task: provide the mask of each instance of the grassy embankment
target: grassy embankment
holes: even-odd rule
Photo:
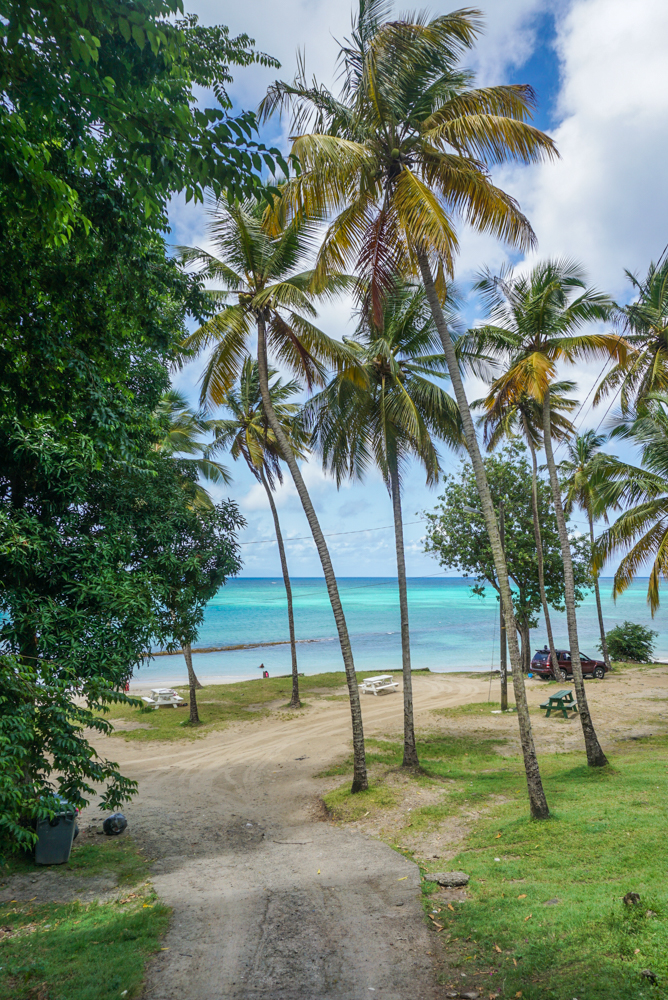
[[[15,901],[0,905],[0,1000],[98,1000],[102,997],[130,999],[139,995],[147,959],[158,951],[169,920],[169,909],[160,903],[150,885],[147,864],[127,835],[117,838],[98,838],[98,842],[75,843],[69,864],[48,871],[57,873],[65,897],[70,896],[73,877],[81,887],[89,879],[93,889],[96,876],[115,877],[120,890],[114,901],[83,903],[77,902],[39,903],[28,898],[29,889],[18,893]],[[27,860],[10,858],[0,870],[0,885],[13,875],[25,875],[36,881],[28,886],[38,893],[40,877],[44,876],[45,868]]]
[[[543,823],[529,820],[521,759],[498,754],[505,741],[478,731],[468,735],[426,734],[418,743],[424,773],[404,779],[433,793],[439,786],[444,790],[439,802],[416,808],[388,825],[385,840],[416,860],[424,871],[463,870],[471,876],[466,902],[446,901],[437,886],[423,881],[425,910],[434,931],[444,943],[443,983],[455,995],[469,991],[488,996],[565,1000],[633,1000],[668,997],[668,850],[665,833],[668,810],[668,739],[664,733],[621,745],[611,754],[612,766],[602,770],[588,769],[581,754],[542,755],[541,768],[553,818]],[[348,783],[324,798],[336,818],[350,821],[391,809],[399,794],[385,782],[401,763],[400,741],[369,740],[369,760],[374,779],[368,792],[350,796]],[[404,845],[416,833],[424,835],[452,816],[459,816],[470,830],[456,856],[446,862],[414,856]],[[489,713],[488,704],[443,711],[444,715]],[[640,894],[640,905],[626,906],[621,898],[629,891]],[[348,763],[328,773],[348,773]],[[645,969],[656,977],[656,984],[642,974]]]
[[[237,683],[208,685],[197,691],[197,701],[201,725],[193,727],[189,724],[187,707],[147,710],[121,705],[114,706],[106,717],[112,721],[123,720],[142,728],[118,729],[113,735],[136,740],[172,740],[200,737],[229,723],[263,718],[274,712],[287,721],[299,717],[299,711],[289,710],[292,682],[290,677],[262,678]],[[299,677],[301,699],[347,699],[347,694],[333,693],[346,685],[345,673],[341,671]],[[359,680],[378,672],[369,671],[356,673]],[[188,700],[188,688],[177,687],[178,692]]]

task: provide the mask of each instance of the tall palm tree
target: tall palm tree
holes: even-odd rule
[[[564,497],[564,515],[569,516],[574,506],[578,506],[587,515],[592,553],[595,547],[594,522],[601,514],[607,523],[607,511],[603,504],[595,484],[601,479],[606,480],[608,469],[613,473],[615,466],[609,465],[613,457],[599,451],[606,440],[606,435],[598,435],[592,428],[568,442],[568,457],[558,465]],[[610,670],[610,662],[604,625],[599,584],[599,572],[592,569],[601,641],[601,647],[606,665]]]
[[[619,392],[622,412],[626,413],[638,406],[647,394],[668,392],[668,257],[657,264],[651,263],[645,278],[641,280],[630,272],[626,272],[636,296],[632,303],[617,312],[626,341],[631,345],[630,353],[624,364],[617,364],[600,382],[594,400],[596,404],[610,393]]]
[[[404,709],[404,740],[403,767],[418,767],[413,715],[410,640],[401,496],[403,476],[410,458],[416,459],[425,469],[428,484],[436,484],[440,472],[439,458],[432,438],[439,437],[458,449],[463,443],[458,410],[455,401],[432,380],[448,376],[439,339],[423,289],[399,284],[384,299],[381,324],[377,326],[371,313],[363,313],[355,338],[345,342],[358,364],[353,381],[345,371],[334,375],[328,386],[305,405],[305,417],[312,430],[313,446],[322,454],[324,467],[334,473],[338,486],[345,477],[361,479],[372,464],[378,468],[390,493],[393,509],[401,626]]]
[[[391,20],[392,6],[387,0],[361,0],[351,39],[341,48],[342,86],[337,96],[315,80],[309,84],[302,67],[293,83],[274,82],[260,107],[263,116],[293,108],[293,151],[302,166],[298,176],[286,184],[275,212],[276,220],[292,215],[330,222],[319,256],[315,274],[354,270],[360,275],[363,303],[379,326],[382,302],[397,275],[420,273],[443,348],[481,498],[481,506],[492,546],[506,624],[531,812],[536,818],[549,815],[538,767],[521,672],[510,585],[497,522],[472,419],[442,303],[458,245],[455,217],[522,248],[532,245],[535,235],[514,199],[491,183],[488,166],[508,160],[527,163],[558,155],[551,139],[528,123],[536,100],[531,87],[517,85],[474,88],[472,74],[461,66],[461,56],[471,49],[482,27],[480,11],[464,9],[429,20],[425,14],[407,14]]]
[[[543,440],[563,558],[565,603],[572,669],[588,762],[590,766],[604,766],[607,760],[598,740],[588,707],[581,667],[575,605],[574,580],[571,552],[553,448],[551,389],[558,362],[574,362],[604,355],[624,361],[627,345],[616,335],[581,329],[592,321],[607,319],[614,306],[609,297],[587,286],[585,273],[577,262],[566,260],[549,260],[536,264],[529,273],[515,275],[509,269],[497,277],[486,271],[478,283],[490,310],[490,323],[476,331],[482,348],[489,351],[497,350],[504,358],[504,371],[493,383],[490,392],[503,407],[528,394],[541,404]]]
[[[534,397],[524,393],[511,400],[498,398],[491,392],[487,397],[472,404],[472,408],[484,408],[486,412],[480,419],[488,450],[492,451],[504,436],[511,439],[519,433],[527,443],[532,458],[532,514],[537,556],[539,588],[553,669],[557,678],[564,681],[566,674],[559,666],[545,586],[543,551],[538,505],[538,476],[537,449],[542,448],[542,406]],[[550,386],[553,436],[561,438],[574,432],[572,424],[566,415],[577,407],[577,401],[565,394],[574,390],[575,382],[561,381]]]
[[[220,287],[209,295],[216,314],[185,341],[183,349],[198,353],[213,346],[202,387],[202,398],[218,406],[240,375],[254,331],[257,335],[258,374],[263,407],[268,423],[295,484],[319,554],[340,643],[348,687],[352,720],[354,763],[353,792],[368,788],[360,699],[349,635],[329,551],[295,455],[271,403],[268,353],[311,386],[325,383],[325,370],[350,363],[349,353],[341,343],[331,339],[314,325],[316,299],[333,295],[349,284],[347,277],[319,275],[315,292],[313,271],[299,269],[312,249],[319,229],[316,224],[296,218],[271,234],[263,223],[263,206],[254,201],[235,203],[223,200],[215,207],[209,233],[215,252],[197,248],[180,248],[183,264],[199,266],[202,276]]]
[[[281,527],[273,495],[276,482],[282,483],[281,452],[275,436],[269,426],[262,402],[257,361],[245,358],[238,384],[224,395],[224,405],[231,417],[215,420],[215,437],[212,451],[221,448],[229,449],[233,459],[243,458],[252,473],[265,489],[273,518],[286,594],[291,653],[292,679],[292,691],[290,707],[300,708],[298,669],[291,584]],[[300,418],[301,406],[287,401],[302,389],[298,381],[282,382],[276,370],[268,368],[269,390],[273,408],[296,459],[305,459],[308,436]]]
[[[232,480],[225,467],[210,457],[208,443],[201,435],[209,435],[213,428],[213,423],[203,410],[196,411],[191,408],[183,394],[172,388],[164,393],[154,414],[163,432],[154,447],[161,455],[186,463],[196,471],[197,475],[211,482],[229,484]],[[193,669],[191,642],[182,640],[182,646],[189,679],[189,708],[190,722],[196,725],[200,723],[195,690],[203,688]],[[210,495],[199,482],[187,479],[187,487],[191,496],[191,504],[194,509],[211,509],[213,505]]]
[[[594,483],[598,500],[593,513],[618,505],[627,507],[614,524],[598,537],[594,551],[594,570],[598,572],[609,557],[621,551],[625,552],[614,577],[613,594],[615,598],[625,591],[637,574],[651,560],[647,599],[653,617],[660,605],[660,580],[668,577],[668,393],[652,393],[644,397],[640,411],[620,418],[614,436],[628,437],[641,447],[643,467],[637,467],[610,457],[595,477]]]

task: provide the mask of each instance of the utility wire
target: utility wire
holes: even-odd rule
[[[362,529],[356,529],[348,531],[332,533],[326,533],[324,537],[332,537],[357,533],[362,533],[375,530],[384,530],[395,527],[393,524],[386,526],[379,526]],[[271,539],[249,541],[238,543],[241,545],[266,544],[272,544],[276,543],[276,538]],[[301,540],[306,540],[313,541],[312,535],[307,536],[301,536],[289,538],[284,538],[284,542],[291,542]],[[411,522],[402,522],[403,526],[407,526],[424,523],[422,520]]]

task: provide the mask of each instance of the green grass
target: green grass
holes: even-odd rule
[[[443,984],[457,990],[479,990],[483,998],[496,991],[501,998],[522,996],[523,1000],[637,1000],[668,997],[668,847],[665,836],[668,813],[668,736],[645,737],[612,757],[612,766],[601,770],[588,769],[581,754],[552,754],[541,757],[541,771],[553,817],[544,823],[529,820],[522,760],[496,754],[497,741],[475,734],[466,740],[429,736],[417,745],[425,773],[407,779],[435,787],[440,780],[445,786],[440,802],[411,810],[411,831],[433,828],[447,815],[483,808],[459,854],[446,864],[449,869],[466,871],[471,877],[467,902],[446,907],[433,884],[425,883],[425,906],[443,926],[448,967]],[[400,761],[401,743],[386,740],[372,750],[392,768]],[[350,795],[346,786],[324,798],[343,819]],[[628,890],[641,894],[640,907],[626,907],[621,899]],[[431,860],[420,866],[425,870],[442,870],[443,861]],[[393,847],[403,843],[408,828],[393,833]],[[641,976],[642,970],[651,969],[658,981],[655,986]],[[384,781],[382,771],[368,794],[371,800]]]
[[[74,847],[68,866],[58,866],[66,886],[68,874],[93,877],[108,873],[116,875],[119,883],[127,887],[118,901],[86,904],[76,902],[43,904],[21,901],[0,906],[0,927],[12,929],[0,939],[0,1000],[95,1000],[125,996],[127,1000],[140,994],[146,960],[159,949],[169,921],[170,910],[159,902],[146,879],[148,866],[129,838],[123,837]],[[0,882],[14,873],[28,874],[45,870],[28,859],[16,858],[0,868]]]
[[[196,693],[201,726],[190,726],[187,708],[168,708],[146,711],[124,705],[114,705],[105,717],[111,720],[127,720],[143,728],[127,730],[123,729],[116,730],[113,735],[130,740],[170,740],[195,739],[233,722],[248,721],[265,717],[271,712],[286,712],[292,692],[292,677],[261,678],[230,684],[207,685]],[[344,671],[300,677],[300,697],[305,698],[332,697],[332,692],[347,685]],[[357,673],[358,680],[375,675],[371,671]],[[179,692],[188,699],[188,688],[178,687]],[[290,710],[296,719],[300,713]]]

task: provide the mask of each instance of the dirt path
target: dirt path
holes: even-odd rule
[[[149,970],[145,1000],[356,1000],[371,995],[393,1000],[434,1000],[443,993],[436,987],[431,942],[420,905],[418,868],[371,835],[362,822],[347,830],[323,821],[316,805],[325,783],[315,775],[350,750],[350,717],[346,701],[316,701],[299,717],[285,714],[234,726],[189,743],[141,743],[117,740],[105,741],[104,752],[120,762],[124,774],[140,781],[139,795],[126,810],[132,833],[153,860],[154,884],[159,896],[175,910],[163,951]],[[623,676],[590,686],[590,697],[602,740],[637,729],[642,699],[664,695],[667,670],[633,679]],[[484,677],[415,676],[416,723],[476,728],[478,721],[468,718],[447,721],[432,714],[434,708],[487,701],[488,683]],[[363,698],[365,734],[369,736],[400,732],[402,723],[401,697]],[[582,742],[579,721],[558,723],[537,717],[534,726],[539,752],[574,748]],[[487,715],[481,722],[516,742],[516,718]],[[546,694],[540,683],[530,684],[529,702],[536,705]],[[624,693],[624,717],[611,710]]]
[[[418,867],[375,839],[322,821],[316,806],[323,784],[313,776],[349,750],[350,716],[345,701],[315,703],[303,716],[240,725],[187,744],[139,744],[115,740],[103,749],[120,762],[124,773],[140,781],[139,797],[126,809],[133,835],[153,859],[154,885],[161,898],[175,910],[163,953],[149,970],[145,1000],[260,1000],[354,1000],[373,995],[391,1000],[431,1000],[438,995],[420,899]],[[401,723],[401,698],[366,698],[364,708],[367,735],[396,729]],[[448,695],[440,684],[421,683],[421,707],[426,710],[437,691],[441,703],[480,696],[484,685],[459,679]]]

